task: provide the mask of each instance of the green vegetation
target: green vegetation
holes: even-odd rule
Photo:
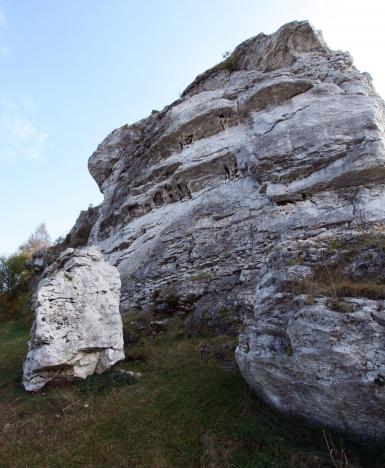
[[[20,284],[23,279],[22,276],[27,267],[27,260],[25,256],[21,254],[17,255],[18,254],[7,257],[0,257],[0,294],[5,294],[9,293],[17,288]]]
[[[216,71],[224,70],[228,70],[230,73],[239,69],[238,63],[238,59],[235,53],[225,52],[223,55],[224,60],[213,67],[213,70]]]
[[[344,245],[341,239],[334,239],[334,238],[330,240],[328,247],[329,252],[331,252],[331,253],[336,250],[342,249],[344,246]]]
[[[88,395],[94,395],[107,393],[116,387],[126,386],[133,384],[137,382],[136,378],[128,373],[123,369],[114,368],[102,374],[95,374],[90,376],[86,379],[77,381],[76,384],[80,391]]]
[[[8,320],[12,318],[21,318],[30,314],[30,306],[31,294],[29,290],[29,284],[32,274],[28,266],[28,258],[23,254],[15,254],[7,257],[0,257],[0,320]]]
[[[31,282],[34,276],[34,272],[30,264],[35,253],[42,252],[48,248],[50,244],[50,238],[44,223],[41,223],[35,230],[28,240],[19,247],[17,252],[8,256],[0,256],[0,321],[15,320],[31,320]]]
[[[385,466],[385,452],[372,446],[370,450],[340,441],[337,435],[329,435],[277,414],[267,407],[250,392],[235,366],[223,366],[224,356],[217,353],[227,341],[227,337],[196,337],[188,339],[180,334],[184,324],[172,318],[168,329],[155,336],[142,336],[137,343],[129,345],[130,351],[142,355],[142,359],[123,362],[107,374],[69,385],[48,388],[37,394],[26,394],[20,384],[22,362],[25,355],[29,327],[22,322],[3,323],[0,327],[0,463],[1,467],[68,466],[110,467],[121,466],[144,467],[256,467]],[[142,377],[137,382],[116,369],[131,370],[142,373]],[[342,464],[345,454],[350,464]],[[227,358],[234,352],[230,349]]]

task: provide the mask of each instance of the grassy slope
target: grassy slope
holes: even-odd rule
[[[251,394],[237,370],[226,368],[211,354],[201,357],[198,349],[202,339],[188,339],[175,332],[154,338],[148,337],[135,346],[137,354],[146,357],[144,362],[123,362],[120,367],[142,372],[143,377],[139,382],[126,386],[111,386],[103,391],[96,385],[72,385],[48,389],[37,395],[25,394],[20,385],[20,371],[25,352],[28,333],[27,327],[19,322],[0,325],[0,467],[63,466],[67,467],[82,466],[105,467],[125,466],[142,467],[211,467],[332,466],[322,431],[317,431],[278,415],[271,411]],[[350,447],[346,451],[349,461],[356,466],[385,466],[385,457],[379,450],[368,453],[364,450]],[[217,339],[205,338],[209,348],[217,344]],[[340,440],[333,435],[334,444],[340,448]]]

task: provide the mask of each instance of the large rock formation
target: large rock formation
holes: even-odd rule
[[[122,281],[121,312],[182,310],[193,318],[191,323],[214,327],[218,332],[236,332],[239,321],[245,322],[236,356],[243,374],[252,387],[276,408],[327,425],[365,435],[385,434],[384,306],[382,233],[385,216],[385,190],[384,103],[376,94],[369,75],[357,71],[348,52],[330,51],[320,35],[307,22],[292,22],[270,36],[261,34],[241,44],[226,60],[198,77],[173,104],[137,123],[115,130],[101,143],[89,161],[89,169],[105,196],[89,239],[100,246],[106,259],[119,269]]]
[[[119,311],[120,277],[117,269],[104,262],[100,250],[95,247],[87,247],[79,250],[68,249],[61,254],[58,260],[46,269],[37,289],[35,300],[35,321],[32,328],[28,354],[24,366],[23,385],[27,391],[37,391],[49,382],[70,380],[76,377],[84,378],[95,372],[102,373],[118,361],[124,358],[123,346],[122,323]]]

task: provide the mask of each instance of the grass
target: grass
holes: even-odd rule
[[[327,296],[335,299],[333,308],[336,310],[347,311],[346,307],[338,303],[337,299],[345,297],[362,297],[375,300],[385,299],[385,276],[381,271],[374,277],[367,276],[361,279],[353,278],[345,271],[345,267],[351,263],[359,253],[369,249],[375,249],[379,251],[385,251],[385,237],[383,233],[374,233],[366,232],[349,241],[344,242],[342,239],[331,239],[327,247],[327,255],[324,260],[319,262],[313,269],[314,276],[310,279],[296,281],[289,284],[289,290],[297,294],[306,294],[311,297],[318,296]],[[302,259],[296,257],[287,263],[290,265],[303,263]],[[337,255],[338,260],[330,261],[333,255]]]
[[[319,274],[314,281],[308,280],[292,283],[290,289],[297,294],[307,294],[311,296],[344,297],[363,297],[375,300],[385,299],[385,284],[379,284],[373,281],[355,281],[343,276],[343,273],[340,274],[332,272],[329,276]]]
[[[217,356],[218,349],[222,349],[227,337],[204,337],[186,338],[175,323],[170,326],[171,331],[155,336],[145,336],[129,347],[146,358],[118,364],[118,368],[140,372],[143,376],[137,382],[121,379],[119,371],[114,370],[104,376],[96,376],[76,384],[53,387],[36,394],[26,394],[20,386],[20,372],[26,349],[28,330],[25,324],[15,322],[0,324],[0,467],[77,467],[291,467],[346,466],[335,464],[346,455],[352,466],[384,467],[385,455],[377,448],[357,447],[329,434],[325,437],[322,431],[310,428],[304,424],[276,414],[253,395],[234,366],[223,366],[223,355]],[[334,463],[326,444],[333,448]]]

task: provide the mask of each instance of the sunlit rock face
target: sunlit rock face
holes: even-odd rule
[[[270,36],[261,34],[239,45],[227,60],[197,77],[177,101],[137,123],[117,129],[102,142],[89,161],[89,168],[105,197],[90,235],[90,241],[99,245],[105,258],[119,269],[122,281],[121,312],[183,310],[197,324],[214,328],[219,333],[237,333],[239,322],[244,322],[236,357],[245,379],[267,402],[288,413],[303,416],[313,421],[363,435],[374,436],[384,434],[384,304],[381,289],[358,287],[354,274],[368,263],[358,256],[374,248],[376,263],[382,265],[379,243],[385,216],[384,104],[372,87],[370,76],[356,70],[348,53],[330,50],[322,38],[307,22],[292,22]],[[383,279],[376,275],[371,281],[378,285]],[[330,278],[319,268],[324,264]]]
[[[118,361],[124,359],[122,325],[119,309],[120,277],[117,269],[104,261],[98,247],[87,247],[82,249],[68,249],[62,253],[58,260],[46,269],[36,291],[35,300],[35,321],[32,328],[27,357],[24,366],[23,385],[27,391],[38,391],[48,383],[68,381],[74,378],[84,378],[95,372],[102,373]]]

